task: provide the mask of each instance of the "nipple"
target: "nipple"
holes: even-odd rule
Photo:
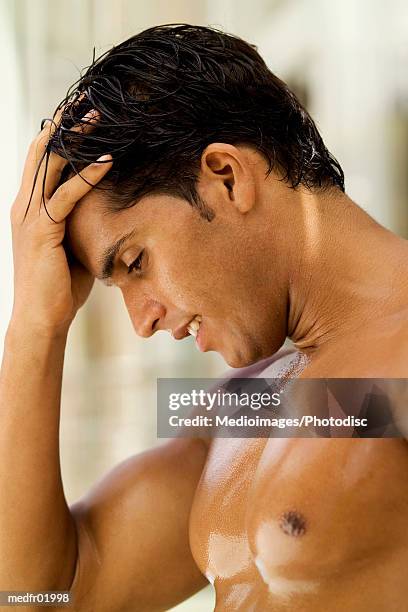
[[[306,520],[299,512],[291,510],[293,511],[288,511],[282,514],[279,520],[279,527],[285,534],[296,537],[303,536],[306,532]]]

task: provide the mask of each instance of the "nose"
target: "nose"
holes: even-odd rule
[[[123,297],[132,323],[135,330],[138,335],[145,338],[151,337],[157,330],[164,329],[163,321],[166,314],[166,310],[163,304],[153,299],[146,297],[136,303],[136,300],[129,296],[123,293]]]

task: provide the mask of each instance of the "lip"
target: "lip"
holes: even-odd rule
[[[195,340],[197,348],[202,352],[205,352],[205,345],[204,343],[205,335],[203,335],[203,320],[202,320],[196,337]]]

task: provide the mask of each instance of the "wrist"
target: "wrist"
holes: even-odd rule
[[[49,345],[60,344],[65,345],[70,327],[70,323],[59,326],[49,326],[37,324],[18,317],[12,316],[6,332],[5,344],[24,341],[24,343],[28,342],[45,347]]]

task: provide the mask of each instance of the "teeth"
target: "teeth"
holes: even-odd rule
[[[187,331],[188,329],[189,334],[195,337],[196,339],[197,335],[198,330],[191,328],[193,327],[188,326]]]
[[[194,319],[188,324],[187,329],[190,335],[194,336],[196,338],[202,319],[203,318],[199,315],[198,315],[194,317]]]

